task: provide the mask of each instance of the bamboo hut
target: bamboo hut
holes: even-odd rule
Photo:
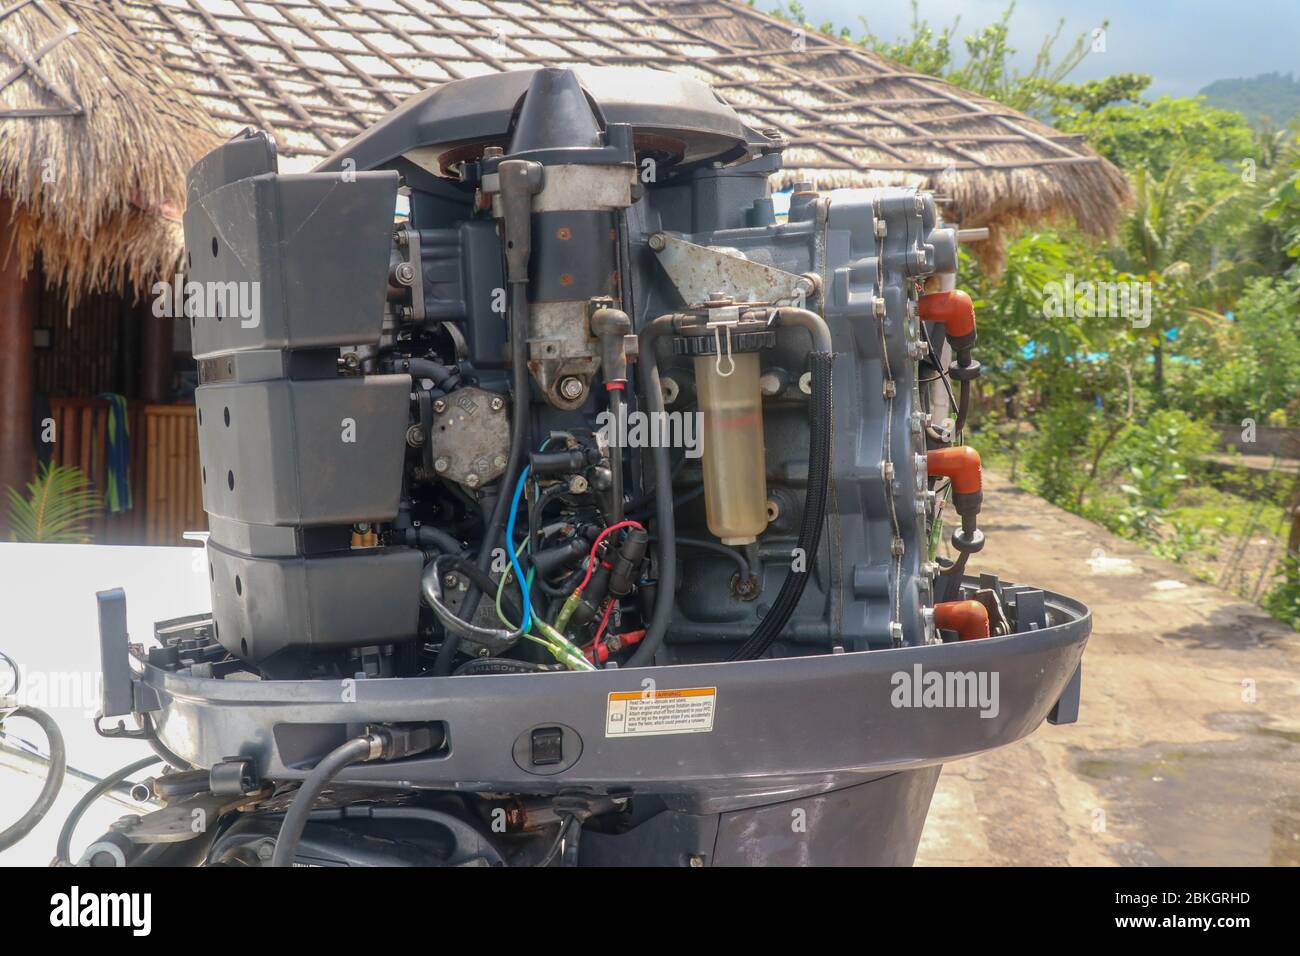
[[[109,5],[55,0],[3,0],[0,4],[0,486],[23,487],[32,476],[37,456],[82,467],[104,489],[107,403],[93,397],[106,391],[144,402],[169,403],[172,371],[171,320],[153,320],[147,299],[152,282],[172,276],[180,254],[184,174],[192,163],[221,139],[204,109],[180,89],[156,59],[139,56],[138,42]],[[136,450],[143,451],[147,422],[133,411]],[[143,515],[136,513],[115,522],[124,525]],[[0,526],[8,511],[0,505]]]
[[[634,65],[682,72],[708,83],[754,126],[779,130],[789,144],[777,187],[808,181],[818,188],[911,185],[935,190],[949,220],[971,229],[988,228],[990,237],[972,248],[983,264],[998,267],[1005,233],[1023,223],[1067,220],[1096,235],[1112,231],[1130,194],[1124,175],[1075,137],[930,76],[914,73],[849,42],[800,30],[736,0],[266,0],[121,0],[122,16],[226,131],[253,125],[273,131],[286,161],[308,169],[414,93],[448,80],[502,70],[589,63]]]

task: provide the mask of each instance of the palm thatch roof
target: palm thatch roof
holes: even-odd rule
[[[139,43],[107,4],[70,0],[0,0],[0,192],[15,209],[13,221],[0,223],[0,257],[17,254],[24,273],[39,260],[47,285],[63,285],[70,306],[91,291],[119,291],[129,283],[139,290],[174,269],[183,240],[179,223],[184,201],[184,175],[195,160],[222,140],[207,114],[153,58],[140,56]]]
[[[779,186],[806,180],[821,188],[904,184],[931,188],[948,204],[947,217],[967,227],[990,226],[992,238],[975,251],[993,265],[1001,256],[1001,232],[1019,223],[1068,218],[1095,235],[1111,232],[1130,193],[1122,173],[1076,139],[995,103],[831,37],[796,32],[791,25],[729,0],[117,0],[121,15],[228,133],[250,124],[272,131],[291,167],[308,168],[416,92],[449,80],[503,70],[588,63],[644,66],[681,72],[709,83],[754,126],[779,129],[790,144]]]

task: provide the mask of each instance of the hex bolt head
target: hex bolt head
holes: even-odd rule
[[[569,376],[562,379],[559,384],[558,389],[560,396],[568,401],[574,401],[582,397],[585,391],[585,386],[581,380],[575,376]]]
[[[398,282],[404,285],[409,285],[414,281],[415,273],[413,268],[410,263],[404,262],[398,265],[395,271],[395,276]]]
[[[658,252],[666,248],[666,237],[661,233],[655,233],[649,237],[648,244],[651,250]]]

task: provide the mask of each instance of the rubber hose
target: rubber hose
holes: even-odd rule
[[[676,540],[677,545],[684,548],[705,551],[725,557],[736,564],[742,581],[749,581],[753,576],[749,562],[745,556],[735,548],[712,541],[678,536]],[[657,536],[653,534],[649,536],[652,542],[657,540]]]
[[[622,521],[624,517],[624,505],[623,452],[622,446],[612,442],[609,453],[611,485],[610,490],[611,510],[608,516],[608,523],[612,525]],[[618,436],[618,423],[622,416],[623,388],[608,389],[609,409],[614,426],[611,430],[611,434]]]
[[[87,809],[103,795],[119,786],[133,774],[162,761],[158,756],[149,756],[126,766],[100,781],[76,804],[63,825],[56,846],[55,866],[73,866],[69,858],[71,842],[77,825]]]
[[[821,351],[810,353],[812,377],[812,393],[810,405],[810,437],[808,489],[798,541],[798,546],[805,557],[806,565],[800,572],[791,567],[771,608],[744,643],[728,658],[733,661],[754,659],[763,655],[784,629],[802,596],[817,556],[824,520],[831,476],[832,430],[833,421],[832,382],[833,354]]]
[[[38,724],[46,736],[50,755],[46,778],[37,799],[20,819],[0,833],[0,851],[4,851],[26,837],[46,816],[56,800],[64,781],[66,770],[66,750],[62,734],[57,724],[49,714],[36,708],[20,707],[10,713],[8,717],[24,717]]]
[[[675,598],[676,570],[676,540],[672,486],[672,470],[669,450],[663,442],[656,442],[651,449],[655,479],[656,531],[659,537],[659,575],[653,611],[646,632],[626,666],[633,667],[651,665],[662,644],[671,620]],[[657,338],[672,331],[673,323],[670,315],[654,319],[640,332],[639,355],[643,371],[642,379],[643,401],[652,421],[660,421],[665,409],[655,347]]]
[[[368,760],[372,754],[372,740],[368,735],[348,740],[325,756],[309,773],[298,790],[282,822],[276,839],[270,867],[291,867],[305,827],[316,800],[322,791],[335,776],[348,766]]]
[[[453,555],[459,555],[465,553],[465,547],[460,541],[448,532],[426,524],[422,524],[418,527],[407,528],[405,534],[408,545],[421,548],[430,547],[438,549],[440,552]]]
[[[512,499],[511,493],[517,481],[527,446],[530,418],[529,398],[531,393],[528,366],[527,316],[528,310],[526,282],[511,282],[509,303],[513,398],[511,446],[505,472],[500,479],[498,496],[485,530],[484,538],[477,561],[478,567],[486,573],[491,563],[494,543],[502,536]],[[442,677],[449,674],[460,642],[459,635],[447,633],[435,660],[434,673]],[[471,621],[481,599],[481,590],[472,586],[466,596],[460,615],[464,620]]]

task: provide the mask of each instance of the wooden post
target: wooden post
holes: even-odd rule
[[[169,404],[173,401],[172,384],[174,321],[170,316],[155,317],[149,309],[137,310],[138,320],[144,322],[143,353],[140,371],[140,396],[146,403]]]
[[[33,328],[37,304],[37,286],[35,268],[25,277],[21,277],[16,253],[11,255],[8,240],[13,213],[12,203],[0,194],[0,224],[3,228],[0,244],[0,540],[8,540],[8,497],[3,488],[9,486],[22,490],[34,475],[35,459],[32,435],[34,364]]]

